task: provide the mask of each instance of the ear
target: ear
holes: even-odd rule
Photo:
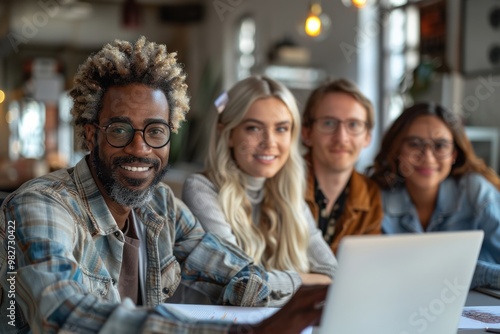
[[[85,138],[86,144],[89,150],[90,151],[91,151],[95,148],[96,144],[95,139],[96,141],[95,135],[96,127],[90,124],[85,124],[84,126],[85,134]]]
[[[301,131],[302,140],[303,144],[307,147],[311,147],[312,146],[311,137],[311,127],[308,127],[302,126]]]
[[[365,148],[369,146],[371,142],[372,138],[372,134],[371,130],[369,131],[367,131],[364,144],[363,147]]]
[[[452,154],[452,159],[453,163],[451,164],[455,164],[458,154],[457,149],[454,149],[454,150]]]

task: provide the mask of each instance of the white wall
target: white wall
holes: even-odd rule
[[[500,29],[496,29],[496,33],[487,20],[490,9],[496,7],[498,2],[493,0],[485,0],[478,2],[468,2],[468,7],[460,14],[460,1],[448,1],[448,60],[455,77],[453,81],[454,85],[446,89],[451,96],[448,100],[450,107],[461,115],[466,126],[474,126],[489,127],[500,131],[500,68],[494,69],[488,62],[486,54],[489,45],[498,44]],[[470,64],[470,57],[474,57],[475,68],[484,68],[480,73],[462,73],[464,63]]]
[[[221,83],[223,88],[230,87],[236,80],[234,57],[235,49],[236,28],[239,21],[244,15],[253,15],[257,24],[257,67],[261,68],[267,64],[267,55],[273,44],[287,36],[299,45],[308,49],[311,54],[311,66],[324,69],[329,77],[335,78],[344,77],[357,83],[370,98],[377,104],[378,64],[376,50],[378,39],[378,33],[373,34],[374,13],[365,14],[362,23],[360,19],[360,11],[354,7],[346,8],[341,1],[322,1],[323,10],[332,20],[330,32],[324,40],[316,41],[300,33],[298,28],[305,20],[308,10],[309,1],[269,0],[222,0],[210,2],[207,8],[207,18],[203,26],[199,28],[198,35],[190,44],[199,52],[197,56],[199,69],[210,63],[214,71],[222,73]],[[361,170],[371,163],[378,145],[378,132],[376,132],[371,146],[362,156],[358,168]],[[194,111],[190,117],[212,119],[214,115],[206,115],[211,105],[204,105]],[[308,92],[300,91],[299,104],[308,96]],[[201,94],[199,86],[193,88],[193,95]]]
[[[45,0],[41,1],[14,1],[10,13],[10,33],[11,39],[24,44],[64,45],[79,48],[99,48],[104,44],[117,39],[134,40],[141,34],[145,34],[150,39],[159,42],[167,42],[173,34],[159,20],[157,12],[158,7],[150,6],[145,6],[141,9],[142,23],[139,29],[124,27],[122,23],[122,6],[121,2],[113,3],[108,2],[102,3],[92,2],[89,13],[78,18],[72,18],[68,13],[71,6],[63,5],[68,1],[58,0]]]
[[[464,35],[463,44],[462,60],[466,68],[475,69],[475,72],[481,71],[475,75],[473,71],[464,78],[464,87],[457,106],[461,112],[467,125],[482,126],[492,126],[500,129],[500,66],[497,66],[495,71],[493,66],[489,62],[487,55],[490,46],[499,45],[500,29],[494,29],[489,23],[488,16],[492,8],[498,7],[498,1],[490,0],[484,0],[473,4],[469,1],[461,22]]]
[[[235,82],[233,50],[237,23],[242,16],[248,14],[253,15],[257,22],[257,40],[258,66],[266,63],[266,56],[269,49],[274,43],[285,37],[289,37],[302,46],[308,48],[311,52],[311,65],[324,68],[331,75],[337,77],[346,77],[353,80],[357,80],[357,59],[355,54],[351,59],[346,59],[340,47],[341,42],[355,44],[357,35],[355,28],[358,23],[358,11],[351,8],[344,7],[340,1],[323,1],[323,10],[332,18],[332,25],[330,33],[326,40],[316,41],[301,35],[296,27],[304,21],[307,13],[309,1],[265,0],[221,0],[207,2],[206,21],[199,31],[199,36],[192,43],[198,43],[199,57],[200,62],[212,60],[216,66],[224,71],[224,85],[229,86]],[[223,10],[216,6],[216,2],[225,6]]]
[[[258,0],[254,1],[242,1],[241,6],[235,8],[234,12],[228,14],[223,22],[225,32],[231,32],[240,16],[247,13],[253,14],[257,22],[259,59],[260,64],[266,64],[266,55],[272,45],[283,38],[288,37],[311,52],[311,65],[325,69],[328,75],[335,77],[345,77],[353,80],[357,80],[357,60],[356,55],[347,59],[344,55],[340,46],[342,42],[355,44],[356,33],[354,29],[358,24],[358,11],[352,8],[345,8],[340,1],[322,1],[323,12],[331,18],[332,23],[329,33],[325,39],[321,41],[314,40],[300,33],[307,14],[309,1],[265,0]],[[228,60],[225,64],[231,64]]]
[[[136,28],[126,28],[122,22],[122,1],[99,3],[92,1],[91,10],[88,14],[76,19],[68,17],[69,6],[64,5],[70,1],[62,0],[15,0],[7,8],[2,1],[0,5],[0,37],[2,42],[0,72],[0,88],[5,89],[11,98],[15,91],[19,95],[23,82],[23,62],[38,57],[49,57],[58,59],[64,64],[67,86],[70,87],[73,81],[73,77],[78,67],[90,53],[99,50],[103,45],[116,39],[133,40],[144,34],[149,40],[167,44],[168,51],[178,51],[179,60],[184,63],[197,64],[195,60],[189,62],[190,50],[189,45],[195,25],[180,25],[168,24],[160,20],[159,9],[161,4],[172,4],[183,0],[157,0],[156,4],[149,0],[147,4],[141,5],[141,25]],[[0,157],[7,157],[9,131],[5,119],[6,106],[0,106]],[[187,68],[188,73],[194,73],[197,69]],[[188,76],[188,82],[193,81]]]
[[[188,138],[180,138],[182,142],[193,141],[197,160],[201,161],[208,136],[209,129],[205,121],[214,115],[207,116],[213,100],[212,95],[229,86],[235,82],[234,63],[235,37],[237,22],[246,14],[253,15],[257,22],[257,66],[261,68],[267,63],[267,55],[273,44],[285,37],[290,38],[300,45],[309,49],[311,54],[311,65],[324,69],[330,77],[344,77],[361,84],[371,98],[376,99],[376,91],[370,85],[371,78],[376,71],[376,66],[367,65],[360,72],[360,60],[365,64],[370,48],[365,46],[347,54],[346,47],[357,48],[363,40],[358,9],[344,7],[341,1],[322,1],[323,10],[332,20],[330,32],[325,40],[316,41],[299,33],[298,26],[302,25],[307,15],[309,1],[270,0],[206,0],[205,20],[199,24],[185,26],[169,25],[159,22],[156,6],[143,6],[143,25],[140,29],[132,30],[124,29],[121,23],[121,9],[120,2],[92,3],[94,7],[91,16],[78,20],[68,20],[59,15],[51,15],[35,1],[17,1],[13,7],[10,19],[11,30],[23,37],[20,46],[45,45],[64,46],[63,51],[73,48],[83,50],[98,49],[105,43],[117,38],[132,40],[144,33],[149,39],[166,44],[170,51],[178,51],[180,60],[185,63],[192,103],[189,119],[201,121],[203,126],[187,134]],[[62,0],[48,0],[44,3],[63,3]],[[35,27],[33,34],[28,34],[30,25]],[[80,60],[70,66],[72,71],[79,64]],[[308,93],[304,92],[300,98],[304,100]],[[43,17],[49,18],[45,24]]]

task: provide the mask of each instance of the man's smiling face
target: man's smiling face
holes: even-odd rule
[[[165,95],[161,90],[138,84],[132,84],[125,86],[115,86],[108,89],[104,95],[102,108],[100,112],[97,125],[86,125],[86,136],[91,152],[91,161],[90,166],[97,178],[96,182],[112,200],[123,206],[130,207],[140,206],[148,201],[152,195],[154,186],[160,182],[167,170],[170,144],[158,148],[153,148],[144,141],[144,131],[134,131],[133,136],[130,143],[123,147],[113,147],[106,138],[105,127],[114,122],[121,122],[130,124],[133,129],[144,129],[148,124],[155,122],[169,124],[169,106]]]

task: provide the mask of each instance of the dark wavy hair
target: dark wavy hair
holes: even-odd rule
[[[454,113],[434,103],[419,103],[405,109],[384,134],[380,150],[374,161],[374,165],[370,167],[368,172],[382,189],[388,189],[393,187],[402,186],[405,177],[399,172],[398,163],[398,158],[403,137],[407,134],[408,129],[415,119],[421,116],[434,116],[438,118],[446,125],[453,135],[454,147],[457,154],[455,162],[449,174],[453,177],[459,178],[467,173],[474,172],[481,174],[496,187],[500,190],[500,180],[495,171],[487,166],[482,159],[478,158],[475,153],[471,143],[467,137],[460,118]]]
[[[173,52],[168,53],[165,45],[147,41],[143,35],[134,43],[118,40],[106,45],[98,52],[90,56],[86,60],[79,68],[75,77],[75,85],[69,94],[73,99],[72,115],[77,138],[80,148],[88,150],[84,135],[84,125],[95,123],[101,110],[103,97],[108,88],[114,86],[121,86],[131,84],[143,84],[152,88],[162,90],[168,100],[171,121],[175,133],[189,110],[189,98],[185,81],[186,75],[176,59],[177,54]]]

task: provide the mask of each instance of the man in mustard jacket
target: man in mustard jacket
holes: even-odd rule
[[[308,100],[303,115],[302,136],[304,144],[309,150],[305,157],[308,169],[307,181],[306,200],[327,243],[331,245],[332,250],[336,252],[341,238],[346,235],[381,234],[381,222],[383,215],[380,192],[376,184],[371,180],[354,169],[362,149],[371,143],[371,133],[374,123],[373,105],[351,81],[340,79],[323,84],[314,90]]]

